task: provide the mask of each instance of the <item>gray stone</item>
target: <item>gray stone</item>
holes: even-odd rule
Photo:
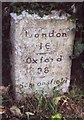
[[[15,13],[11,13],[11,35],[12,51],[12,55],[10,56],[12,67],[12,72],[11,70],[12,78],[15,83],[16,94],[30,94],[34,92],[37,93],[41,93],[42,90],[46,94],[51,95],[54,87],[58,90],[62,92],[67,92],[70,84],[71,66],[72,61],[69,57],[72,53],[73,52],[73,48],[75,32],[73,31],[75,27],[75,24],[72,20],[68,20],[67,14],[63,14],[60,18],[59,16],[59,12],[53,11],[51,15],[47,15],[42,18],[35,14],[31,15],[24,11],[23,11],[21,15],[17,16]]]

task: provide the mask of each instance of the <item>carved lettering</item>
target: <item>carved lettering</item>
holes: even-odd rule
[[[49,68],[47,67],[44,68],[44,73],[48,73],[49,72]]]
[[[65,79],[61,78],[61,81],[59,80],[52,79],[49,81],[44,82],[43,80],[43,82],[41,81],[37,83],[37,86],[49,85],[53,85],[51,84],[59,86],[66,82],[68,79],[66,80],[65,81],[66,77]]]
[[[57,37],[61,37],[61,33],[57,33],[56,36]]]
[[[29,57],[26,59],[26,63],[30,64],[31,63],[36,63],[37,64],[38,59],[33,59]]]
[[[32,63],[37,63],[37,59],[32,59]]]
[[[66,33],[62,33],[62,37],[67,37],[67,34]]]
[[[33,37],[38,38],[43,37],[41,38],[50,37],[67,37],[67,33],[63,32],[57,32],[54,30],[50,31],[49,33],[43,32],[40,34],[39,33],[31,34],[30,31],[26,30],[25,32],[25,36],[30,38]]]
[[[44,44],[40,43],[40,48],[38,49],[42,49],[42,45]]]
[[[35,34],[35,37],[38,38],[39,36],[39,34]]]
[[[32,61],[30,57],[29,56],[26,60],[26,63],[30,64]]]
[[[58,63],[59,62],[62,61],[62,56],[61,54],[59,58],[57,58]]]
[[[42,37],[47,37],[47,34],[46,33],[42,33]]]
[[[44,68],[44,69],[40,67],[37,69],[37,73],[39,74],[43,73],[41,72],[48,73],[49,72],[49,68],[47,67]]]
[[[45,47],[48,51],[50,48],[50,43],[46,43]]]
[[[26,63],[31,64],[37,64],[37,66],[43,63],[47,63],[45,64],[48,65],[52,62],[54,61],[61,62],[63,60],[63,56],[61,55],[60,54],[58,58],[56,55],[56,59],[54,59],[50,56],[48,57],[44,56],[48,54],[48,51],[50,52],[51,49],[54,49],[50,47],[52,46],[51,43],[47,42],[44,44],[44,42],[40,42],[42,43],[38,43],[40,44],[36,47],[40,48],[38,49],[38,53],[34,53],[39,56],[37,58],[39,59],[29,57],[26,59]],[[64,33],[54,31],[53,29],[51,32],[47,33],[41,33],[43,34],[39,33],[32,34],[31,35],[29,31],[26,31],[26,37],[31,37],[29,38],[33,37],[37,38],[42,37],[42,38],[47,37],[58,37],[56,38],[63,37],[67,37],[67,34],[63,32]],[[63,78],[62,78],[59,80],[60,79],[55,80],[57,79],[52,79],[49,81],[44,82],[40,81],[37,83],[37,87],[38,85],[39,87],[45,85],[53,85],[51,84],[55,85],[60,86],[60,84],[62,84],[68,80]],[[49,65],[47,68],[46,66],[44,67],[40,66],[42,67],[37,67],[37,71],[35,68],[35,70],[41,79],[44,78],[46,78],[46,74],[50,72],[50,70]],[[52,52],[50,53],[49,54],[49,55],[53,54]],[[30,83],[30,87],[32,86]],[[42,52],[43,51],[45,52]]]
[[[49,33],[49,37],[54,37],[54,31],[53,29],[51,33]]]

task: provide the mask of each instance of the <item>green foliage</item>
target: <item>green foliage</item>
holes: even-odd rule
[[[82,67],[84,68],[84,63],[82,63]]]
[[[43,103],[43,99],[45,99],[45,95],[44,97],[43,93],[39,96],[38,100],[38,104],[36,109],[37,113],[40,109]]]
[[[83,96],[84,98],[84,94],[81,90],[77,85],[73,85],[72,90],[71,88],[69,95],[68,93],[68,97],[75,100],[80,100]]]
[[[56,114],[51,116],[51,120],[62,120],[62,115],[59,113]]]
[[[78,40],[75,44],[74,53],[75,51],[75,56],[79,56],[84,50],[84,44],[79,41]]]
[[[43,93],[39,96],[38,97],[36,104],[37,102],[36,110],[38,114],[41,110],[45,109],[46,111],[50,110],[50,117],[52,114],[56,114],[57,112],[57,106],[59,99],[58,97],[53,95],[52,97],[49,97],[44,94],[44,92],[41,92]],[[60,96],[60,98],[61,98],[61,97]]]
[[[2,103],[3,97],[1,95],[0,98],[0,106]]]
[[[19,15],[23,10],[28,10],[28,11],[30,14],[35,13],[36,13],[41,16],[43,16],[43,14],[50,14],[52,10],[63,10],[65,12],[69,12],[70,13],[69,9],[73,4],[74,3],[69,3],[68,5],[68,3],[54,2],[47,2],[49,3],[41,2],[11,2],[9,3],[4,3],[3,6],[6,7],[7,6],[11,12],[15,12]]]

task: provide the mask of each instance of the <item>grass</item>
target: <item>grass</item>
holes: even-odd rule
[[[29,120],[32,120],[31,119],[32,115],[31,114],[34,114],[33,117],[34,120],[38,118],[40,120],[57,120],[59,116],[61,118],[58,120],[62,120],[62,118],[66,118],[64,119],[68,120],[68,118],[72,116],[72,118],[76,118],[77,117],[81,118],[81,120],[83,120],[83,114],[84,110],[83,112],[84,106],[84,95],[82,91],[75,85],[76,86],[73,86],[71,90],[67,93],[62,95],[59,94],[57,90],[57,95],[56,93],[51,97],[50,97],[46,95],[44,95],[43,91],[42,94],[39,96],[36,95],[38,94],[26,95],[28,96],[24,98],[24,96],[21,100],[17,101],[12,101],[10,96],[8,96],[8,94],[3,95],[3,97],[0,97],[0,102],[2,99],[3,106],[5,106],[7,110],[11,111],[10,110],[10,109],[13,105],[17,106],[20,110],[23,116],[20,116],[19,119],[16,115],[15,117],[19,120],[28,120],[27,116],[26,113],[31,115],[29,115]],[[9,114],[7,115],[11,116],[11,120],[12,120],[13,114],[12,115],[7,113],[5,114]],[[68,113],[68,117],[67,119],[67,115]],[[68,111],[69,113],[66,112]],[[82,113],[82,117],[81,115]],[[6,118],[4,119],[6,120]],[[69,109],[71,110],[68,110]]]

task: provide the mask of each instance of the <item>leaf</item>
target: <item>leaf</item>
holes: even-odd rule
[[[84,63],[82,63],[82,67],[84,68]]]
[[[56,113],[56,111],[54,107],[50,102],[49,104],[50,106],[52,111],[55,113]]]
[[[59,120],[57,119],[62,120],[62,115],[59,113],[56,114],[51,116],[51,119],[54,120]]]
[[[5,107],[0,105],[0,115],[6,112],[6,111]]]
[[[34,116],[34,113],[29,112],[25,112],[25,113],[27,116],[28,120],[29,120],[29,116]]]
[[[43,96],[42,94],[39,98],[37,109],[37,113],[38,112],[42,104]]]
[[[10,86],[11,85],[6,86],[8,87],[4,86],[0,86],[0,94],[8,95],[7,94],[9,90]]]
[[[78,56],[84,51],[84,44],[76,42],[75,49],[75,55]]]
[[[57,97],[53,98],[52,102],[53,100],[53,104],[57,105],[59,101],[59,99],[60,101],[63,96],[59,96],[61,97]]]
[[[16,116],[21,117],[22,115],[22,114],[20,110],[17,106],[12,106],[10,109],[11,112]]]

